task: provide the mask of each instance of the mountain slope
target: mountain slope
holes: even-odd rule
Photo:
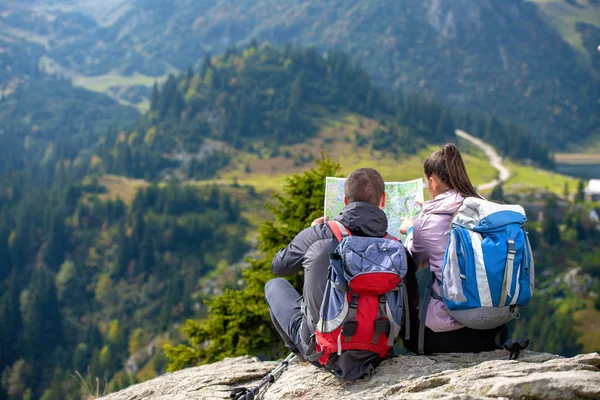
[[[101,14],[89,11],[97,20],[75,11],[87,8],[57,7],[36,8],[36,13],[14,6],[3,13],[0,22],[6,28],[28,30],[48,40],[47,56],[64,70],[86,75],[115,74],[130,75],[134,73],[161,76],[175,69],[184,70],[191,65],[198,65],[205,53],[220,53],[228,47],[248,43],[252,38],[281,45],[290,42],[315,45],[322,50],[337,48],[347,51],[366,67],[376,84],[420,93],[460,107],[488,112],[532,128],[540,136],[560,148],[573,143],[583,144],[598,137],[597,100],[600,95],[592,66],[597,52],[587,50],[588,25],[577,25],[574,21],[591,22],[582,16],[597,15],[600,6],[594,1],[555,1],[538,4],[516,0],[498,2],[490,0],[445,2],[440,0],[369,1],[343,1],[299,0],[283,3],[273,0],[250,1],[126,0],[104,8]],[[569,21],[569,34],[560,29],[564,21]],[[563,39],[583,44],[573,48]]]
[[[171,75],[162,87],[155,86],[151,98],[150,110],[132,131],[118,135],[108,135],[97,149],[106,172],[153,180],[175,177],[179,179],[210,179],[232,159],[230,149],[247,152],[260,158],[275,157],[300,165],[319,156],[319,152],[334,148],[335,137],[329,137],[323,144],[312,140],[332,118],[342,119],[346,115],[358,114],[360,119],[371,119],[376,124],[367,130],[360,129],[344,137],[362,154],[352,154],[355,159],[375,152],[398,158],[413,155],[427,144],[437,144],[454,137],[455,126],[459,126],[497,146],[501,154],[519,159],[526,159],[543,166],[552,166],[547,148],[532,136],[495,118],[487,118],[475,113],[456,113],[434,102],[416,95],[394,98],[373,86],[365,71],[355,65],[346,54],[333,51],[322,57],[313,48],[305,49],[289,46],[280,50],[265,44],[259,47],[253,44],[243,49],[231,49],[216,59],[205,58],[199,72],[191,70],[177,78]]]

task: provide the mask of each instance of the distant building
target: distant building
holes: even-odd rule
[[[585,190],[585,196],[586,200],[591,201],[595,201],[600,202],[600,179],[593,179],[589,181],[587,186]]]
[[[589,219],[596,224],[600,224],[600,208],[596,208],[596,209],[591,210],[588,216],[589,216]]]

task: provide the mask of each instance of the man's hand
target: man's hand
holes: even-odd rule
[[[404,235],[406,235],[410,227],[411,228],[414,224],[414,219],[401,217],[402,223],[399,229],[399,232]],[[415,203],[419,205],[422,209],[424,202],[422,201],[415,201]]]
[[[313,226],[325,223],[329,221],[327,216],[326,216],[315,219],[311,224],[311,226]]]
[[[404,235],[408,232],[408,229],[414,225],[414,220],[409,218],[401,218],[402,222],[402,223],[399,229],[400,233]]]

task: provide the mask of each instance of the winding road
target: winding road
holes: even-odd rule
[[[461,130],[455,130],[456,135],[473,143],[483,151],[488,158],[491,166],[498,170],[499,174],[497,178],[489,182],[477,186],[476,189],[480,191],[492,189],[499,184],[508,180],[511,176],[510,171],[502,162],[502,158],[495,150],[492,146],[478,138],[475,137]]]

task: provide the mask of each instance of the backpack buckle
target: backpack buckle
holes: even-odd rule
[[[374,332],[377,333],[384,333],[387,335],[389,334],[391,327],[390,321],[386,319],[379,319],[374,321]]]
[[[349,322],[345,322],[342,326],[342,332],[341,330],[342,335],[346,337],[350,337],[355,335],[357,331],[357,321],[347,321]]]
[[[358,305],[358,300],[359,296],[357,293],[353,293],[352,296],[351,301],[349,305],[349,307],[353,309],[357,309]]]

